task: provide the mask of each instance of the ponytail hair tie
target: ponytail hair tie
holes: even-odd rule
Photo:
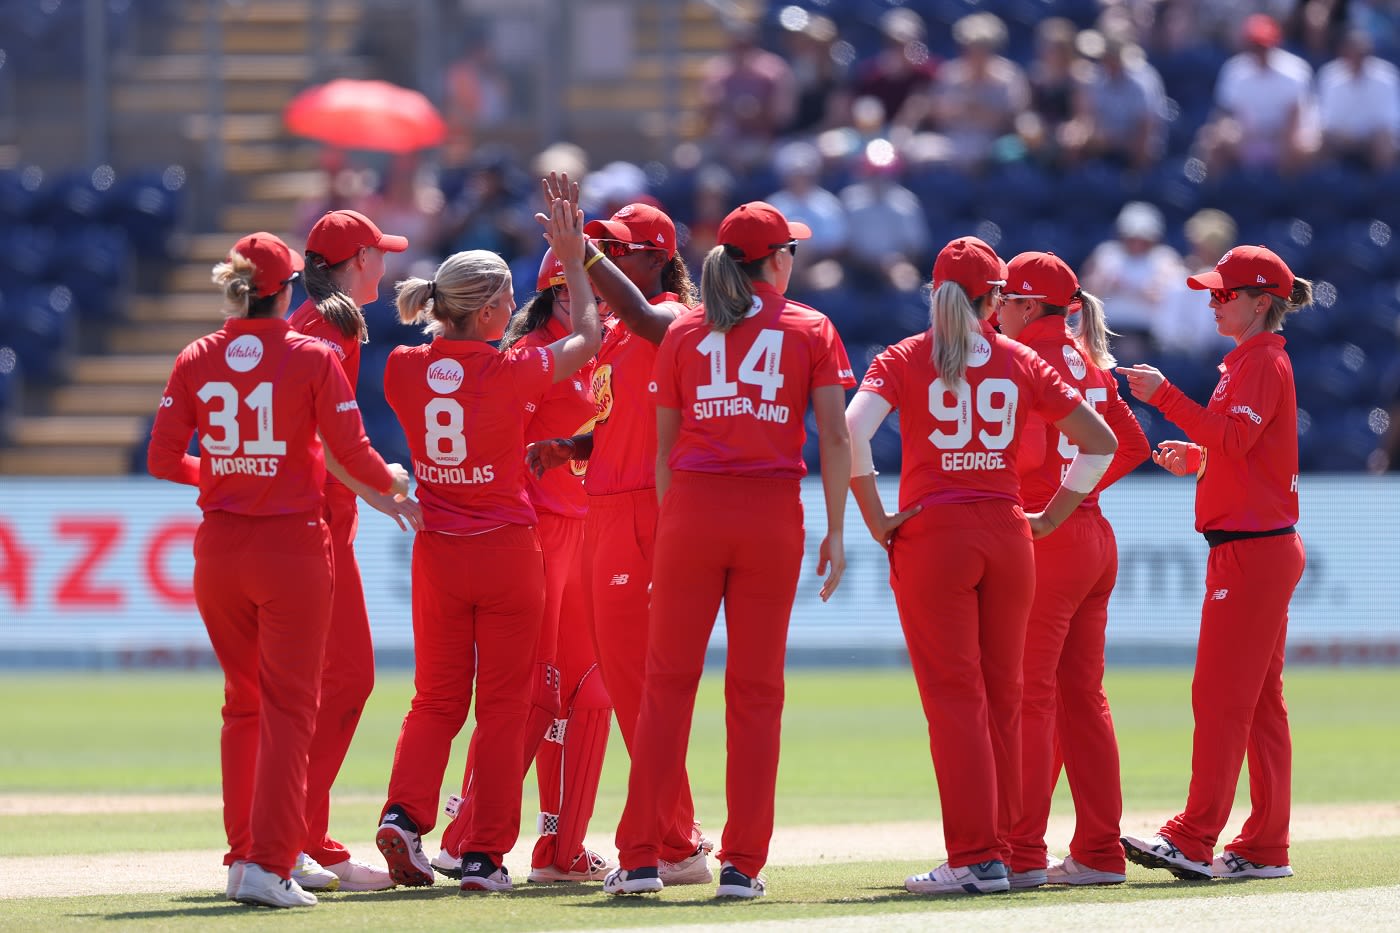
[[[429,282],[428,300],[430,301],[435,299],[436,289],[436,282],[435,279]]]

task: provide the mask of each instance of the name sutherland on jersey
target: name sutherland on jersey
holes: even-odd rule
[[[748,415],[758,420],[784,424],[790,419],[790,409],[786,406],[760,402],[755,410],[754,401],[746,397],[734,397],[718,400],[695,402],[692,411],[696,420],[743,415]]]
[[[484,484],[494,481],[494,467],[490,465],[469,468],[463,467],[439,467],[417,462],[414,466],[415,476],[418,480],[442,485],[451,484],[463,485]]]

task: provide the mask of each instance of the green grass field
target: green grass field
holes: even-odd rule
[[[0,809],[0,869],[12,857],[219,849],[223,842],[219,811],[202,801],[182,809],[179,796],[219,794],[217,746],[221,682],[216,673],[195,674],[6,674],[0,686],[0,803],[34,795],[73,801],[88,795],[158,795],[172,798],[159,812],[53,813]],[[439,927],[463,921],[484,929],[550,929],[873,916],[888,912],[986,910],[988,898],[924,900],[903,893],[899,880],[941,860],[941,839],[934,838],[925,860],[769,867],[770,895],[760,904],[715,906],[710,888],[668,889],[660,906],[602,898],[594,887],[518,888],[517,893],[462,902],[453,887],[325,897],[323,907],[296,915],[297,928]],[[872,824],[933,820],[939,813],[924,724],[909,672],[800,670],[790,674],[777,805],[778,825]],[[1300,669],[1289,673],[1287,690],[1295,747],[1294,800],[1297,805],[1374,802],[1394,814],[1400,753],[1400,677],[1385,669]],[[1107,685],[1122,750],[1125,809],[1130,812],[1169,810],[1184,800],[1190,745],[1189,670],[1125,669],[1111,672]],[[228,905],[212,892],[0,900],[0,929],[67,927],[89,921],[126,920],[161,926],[215,922],[221,930],[266,924],[281,916]],[[337,787],[332,832],[351,841],[371,838],[399,725],[412,690],[407,674],[382,674]],[[1293,860],[1300,876],[1288,881],[1206,885],[1205,897],[1394,885],[1400,836],[1368,837],[1364,863],[1347,860],[1347,840],[1312,839],[1295,844]],[[698,811],[716,837],[723,822],[723,716],[720,679],[704,681],[691,744],[690,767]],[[1128,904],[1145,899],[1203,896],[1203,889],[1133,869],[1129,885],[1103,890],[1018,892],[1011,900],[1020,907],[1074,903]],[[621,809],[627,758],[615,731],[593,827],[609,834]],[[533,823],[533,779],[523,811]],[[464,739],[447,781],[457,782]],[[1056,810],[1067,810],[1067,794],[1061,793]]]

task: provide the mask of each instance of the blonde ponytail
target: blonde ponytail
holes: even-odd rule
[[[1295,277],[1289,297],[1285,298],[1270,294],[1270,307],[1266,315],[1265,328],[1269,332],[1278,332],[1283,328],[1286,317],[1303,309],[1313,302],[1313,289],[1311,280]]]
[[[254,285],[255,267],[251,261],[235,251],[228,259],[215,265],[212,270],[211,279],[222,291],[224,303],[223,312],[226,317],[254,317],[269,314],[278,295],[261,298],[256,297]]]
[[[496,299],[510,282],[510,269],[499,255],[487,250],[471,250],[450,255],[438,268],[431,281],[416,276],[395,284],[396,306],[400,321],[406,324],[425,323],[424,332],[435,337],[449,328],[458,329],[484,307]]]
[[[979,331],[979,320],[964,288],[954,281],[945,281],[932,293],[930,317],[933,337],[932,361],[946,387],[956,392],[965,378],[972,336]]]
[[[1080,318],[1077,336],[1082,347],[1095,367],[1102,370],[1114,367],[1117,361],[1110,349],[1109,338],[1117,335],[1107,327],[1103,303],[1099,298],[1081,289],[1075,293],[1081,302]]]
[[[715,331],[728,332],[752,310],[754,294],[752,277],[745,266],[760,266],[762,261],[742,265],[720,244],[710,250],[703,262],[700,289],[707,324]]]

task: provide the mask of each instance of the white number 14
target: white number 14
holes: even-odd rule
[[[762,401],[775,401],[778,389],[784,385],[784,376],[779,372],[784,332],[776,329],[762,329],[740,363],[737,375],[739,381],[760,387]],[[709,383],[697,386],[696,397],[701,401],[733,397],[738,394],[738,383],[727,380],[727,333],[712,331],[697,346],[697,351],[708,356],[711,376]]]

